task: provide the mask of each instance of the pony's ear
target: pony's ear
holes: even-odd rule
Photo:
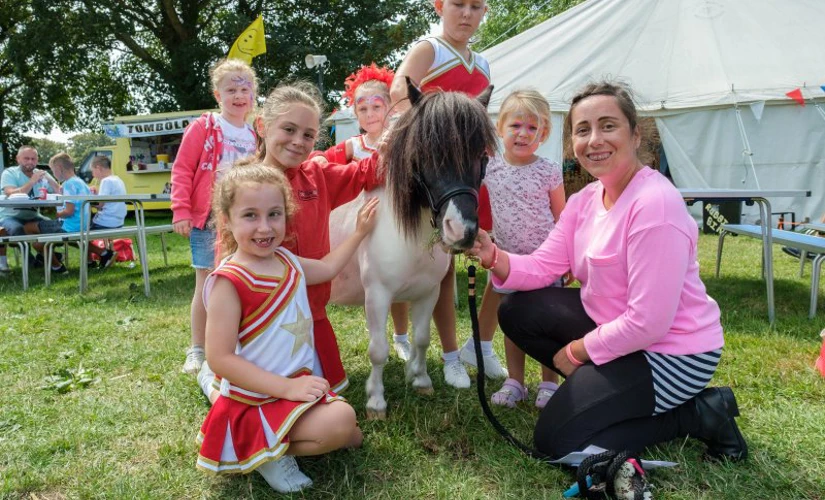
[[[488,107],[494,87],[493,85],[489,85],[476,99],[486,108]]]
[[[407,85],[407,92],[411,105],[416,105],[420,100],[423,94],[419,89],[413,82],[409,76],[405,76],[406,81]]]

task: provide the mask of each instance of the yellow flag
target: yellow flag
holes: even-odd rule
[[[266,52],[264,25],[262,15],[259,15],[240,35],[236,40],[229,51],[228,58],[234,58],[243,60],[251,65],[252,58]]]

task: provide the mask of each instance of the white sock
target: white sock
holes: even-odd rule
[[[459,352],[460,351],[456,350],[455,351],[442,353],[442,358],[445,363],[453,362],[458,361],[459,357]]]
[[[211,400],[210,395],[212,391],[212,385],[215,379],[215,374],[211,370],[208,365],[208,364],[205,360],[197,376],[197,381],[204,394],[207,398]]]
[[[482,341],[480,342],[481,346],[482,354],[485,357],[489,357],[493,355],[494,354],[493,347],[493,342],[491,341]]]
[[[408,334],[404,333],[405,334],[397,334],[397,333],[393,335],[393,338],[394,342],[401,343],[407,343],[409,342],[408,338]]]
[[[462,347],[462,350],[465,349],[469,351],[474,352],[474,339],[471,335]]]

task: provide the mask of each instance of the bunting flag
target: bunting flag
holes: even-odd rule
[[[240,35],[233,44],[228,54],[228,58],[234,58],[244,60],[247,64],[251,64],[253,58],[266,52],[264,25],[262,15],[259,15]]]
[[[824,93],[825,91],[825,85],[822,85],[821,88],[823,91]]]
[[[802,90],[798,88],[794,90],[786,93],[786,96],[794,100],[800,105],[804,107],[805,105],[805,101],[801,91]]]
[[[763,113],[764,108],[765,104],[765,101],[758,101],[750,104],[750,108],[757,122],[759,122]]]

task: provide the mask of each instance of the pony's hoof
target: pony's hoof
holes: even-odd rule
[[[435,392],[432,386],[428,386],[430,387],[417,387],[415,388],[416,392],[420,395],[431,395]]]
[[[367,409],[367,420],[386,420],[386,410],[379,410]]]

